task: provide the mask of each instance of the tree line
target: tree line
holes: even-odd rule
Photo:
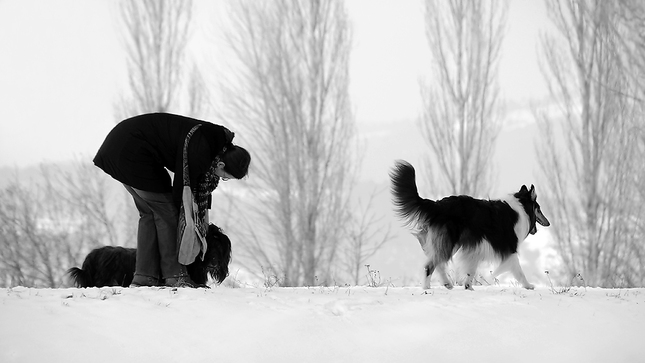
[[[115,122],[143,112],[173,112],[234,126],[242,143],[253,146],[254,164],[246,184],[219,194],[223,207],[216,223],[235,236],[239,249],[238,262],[250,270],[275,276],[283,286],[364,282],[363,266],[392,236],[392,231],[370,209],[374,197],[358,202],[354,195],[361,160],[349,90],[349,68],[353,38],[351,19],[343,1],[329,0],[236,1],[227,3],[227,21],[221,25],[226,58],[231,67],[212,85],[204,75],[209,70],[188,51],[195,11],[193,1],[171,2],[147,1],[118,3],[128,74],[127,85],[114,104]],[[532,110],[540,131],[536,136],[541,204],[554,223],[549,229],[562,262],[562,278],[580,273],[591,286],[644,286],[643,261],[643,162],[639,160],[645,148],[642,77],[645,5],[638,1],[545,0],[552,26],[543,33],[539,45],[543,74],[548,83],[552,103]],[[504,120],[504,101],[499,97],[498,73],[509,9],[507,1],[422,0],[427,43],[432,55],[428,68],[430,77],[419,82],[423,105],[417,123],[428,149],[424,150],[428,183],[443,194],[488,195],[495,175],[491,157]],[[84,159],[61,172],[43,164],[38,182],[30,184],[16,178],[0,191],[0,282],[5,286],[65,287],[64,269],[79,264],[90,249],[103,244],[134,245],[137,215],[125,192],[109,187],[110,179]],[[221,102],[214,108],[210,103],[215,92]]]

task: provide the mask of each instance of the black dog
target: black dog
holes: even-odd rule
[[[75,267],[69,269],[67,273],[77,287],[129,286],[133,279],[135,271],[136,249],[110,246],[105,246],[92,250],[86,257],[82,265],[82,269]],[[228,237],[216,226],[210,223],[207,236],[207,250],[203,260],[199,255],[194,262],[186,267],[190,277],[196,284],[205,286],[209,275],[220,284],[228,276],[229,272],[228,266],[231,258],[231,243]]]

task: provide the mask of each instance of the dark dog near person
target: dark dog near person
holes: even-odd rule
[[[472,290],[472,282],[479,263],[483,261],[500,262],[493,276],[495,277],[504,272],[510,270],[514,277],[527,289],[534,289],[533,285],[528,282],[520,266],[517,252],[519,244],[529,235],[537,233],[536,222],[543,226],[551,225],[540,209],[534,186],[528,189],[524,184],[519,191],[499,200],[482,200],[463,195],[447,197],[437,201],[421,198],[418,193],[415,178],[415,170],[412,165],[404,161],[397,161],[391,174],[393,201],[399,215],[410,225],[416,229],[415,234],[427,257],[424,288],[430,288],[430,278],[436,268],[446,288],[451,289],[453,285],[446,273],[446,263],[460,250],[465,258],[467,278],[464,284],[466,289]]]
[[[110,246],[104,246],[93,250],[86,257],[81,268],[75,267],[69,269],[67,273],[77,287],[129,286],[133,279],[135,271],[136,249]],[[220,284],[228,275],[229,271],[228,267],[231,257],[231,243],[228,237],[216,226],[210,223],[207,236],[207,250],[203,260],[199,255],[194,262],[187,266],[187,271],[191,279],[200,286],[205,286],[209,276]]]

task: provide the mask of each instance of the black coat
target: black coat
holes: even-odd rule
[[[195,192],[198,181],[209,169],[214,159],[232,139],[233,134],[225,127],[207,122],[182,116],[164,113],[153,113],[136,116],[120,122],[107,136],[94,159],[95,165],[120,182],[134,188],[150,192],[167,193],[172,192],[175,203],[180,206],[183,186],[182,171],[184,141],[189,131],[197,124],[202,124],[191,137],[188,147],[188,160],[191,189]],[[174,173],[174,179],[171,185],[170,177],[165,168]]]

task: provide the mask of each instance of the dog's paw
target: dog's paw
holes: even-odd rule
[[[444,287],[450,290],[454,289],[453,288],[453,285],[450,283],[446,283],[445,282]]]
[[[523,287],[526,289],[530,290],[534,290],[535,288],[535,286],[534,285],[530,283],[525,283]]]
[[[466,290],[474,291],[474,287],[473,289],[472,284],[466,284],[464,285]]]

